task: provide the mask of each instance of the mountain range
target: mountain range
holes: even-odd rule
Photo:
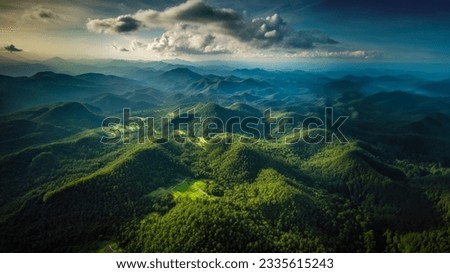
[[[0,205],[0,252],[374,252],[448,252],[450,244],[450,80],[446,78],[426,77],[423,73],[344,74],[295,70],[280,71],[185,63],[64,60],[56,57],[42,62],[1,58],[0,63]],[[232,126],[224,126],[224,130],[212,137],[196,136],[185,143],[177,141],[186,134],[181,124],[211,117],[226,121],[232,118],[260,118],[253,129],[262,130],[269,127],[268,109],[273,118],[284,121],[269,126],[280,138],[258,138]],[[332,129],[303,120],[320,118],[325,123],[336,121],[339,116],[349,117],[340,128],[347,141],[311,143],[300,137],[333,134]],[[181,128],[155,141],[141,141],[140,128],[146,118],[154,118],[156,122],[152,133],[160,133],[171,123]],[[131,143],[103,144],[101,140],[112,133]],[[134,125],[123,125],[124,108],[130,109]],[[122,122],[102,129],[105,118],[117,117]],[[326,107],[332,107],[334,117],[324,116]],[[195,134],[202,132],[206,128],[195,128]]]

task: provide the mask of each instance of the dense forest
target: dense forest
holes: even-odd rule
[[[0,251],[5,252],[450,252],[450,100],[398,91],[366,92],[361,82],[348,78],[338,79],[310,76],[313,97],[308,100],[303,96],[295,99],[292,94],[299,91],[277,90],[262,79],[243,80],[236,77],[202,76],[185,68],[177,68],[161,74],[162,80],[150,79],[154,87],[142,88],[142,82],[112,78],[111,87],[120,82],[133,91],[90,97],[94,88],[86,83],[99,75],[70,77],[66,75],[61,84],[72,85],[66,77],[75,81],[60,104],[53,101],[58,88],[57,74],[41,74],[28,78],[9,78],[2,82],[11,89],[18,80],[30,85],[39,77],[54,78],[49,82],[40,81],[46,92],[40,99],[46,106],[31,105],[32,101],[23,101],[20,108],[3,116],[0,125]],[[211,138],[190,139],[184,144],[176,140],[182,132],[167,141],[132,138],[140,132],[130,127],[122,129],[129,143],[104,144],[100,141],[106,134],[100,127],[105,116],[120,115],[119,109],[126,106],[132,108],[134,117],[169,117],[175,123],[187,118],[172,115],[178,107],[183,111],[195,108],[199,117],[261,117],[269,106],[276,117],[295,117],[296,121],[282,139],[244,137],[246,141],[236,141],[244,132],[228,130]],[[306,141],[293,141],[298,134],[292,127],[301,125],[296,119],[314,116],[322,117],[324,106],[333,106],[336,115],[350,116],[349,121],[341,127],[349,142],[338,142],[310,144]],[[175,87],[190,82],[184,94],[170,92],[173,88],[165,77],[184,80]],[[303,86],[307,80],[293,80],[300,75],[279,75],[266,72],[270,77],[281,78],[287,83]],[[89,95],[75,103],[73,97],[84,92]],[[315,133],[333,133],[324,128],[313,128]],[[18,94],[2,93],[3,98],[14,99]],[[273,132],[283,132],[282,124],[276,124]],[[105,91],[108,80],[100,82]],[[162,122],[156,131],[167,125]]]

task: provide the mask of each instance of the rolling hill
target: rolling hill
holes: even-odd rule
[[[298,70],[274,71],[259,69],[236,69],[225,66],[195,66],[188,64],[161,62],[102,61],[94,62],[68,61],[57,58],[41,62],[45,70],[28,75],[35,67],[24,68],[22,77],[0,75],[0,251],[5,252],[304,252],[449,252],[450,140],[450,99],[444,93],[446,80],[439,81],[420,73],[404,74],[346,75],[342,72],[312,73]],[[230,125],[211,136],[191,135],[188,142],[179,141],[188,133],[180,126],[208,117],[223,120],[261,118],[269,107],[273,116],[284,121],[273,126],[274,136],[266,139]],[[181,127],[158,139],[141,138],[141,124],[100,128],[103,119],[108,116],[121,117],[122,108],[131,108],[133,117],[140,120],[167,118],[150,131],[158,136],[164,129]],[[315,135],[332,134],[332,129],[313,125],[319,119],[333,122],[340,116],[350,117],[340,128],[349,141],[311,144],[306,141]],[[124,141],[105,144],[100,141],[113,133]],[[266,130],[268,120],[251,125],[253,132]],[[326,106],[333,107],[334,117],[324,117]],[[61,74],[67,63],[74,63],[74,67]],[[200,126],[195,133],[209,131]],[[294,118],[294,124],[287,124],[287,118]],[[196,117],[188,112],[195,108]],[[16,61],[0,60],[15,65]]]

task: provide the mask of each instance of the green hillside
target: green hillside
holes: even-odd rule
[[[12,102],[0,122],[0,252],[97,252],[113,251],[136,252],[448,252],[450,243],[450,182],[449,100],[400,91],[373,92],[372,88],[409,82],[403,78],[350,76],[335,78],[299,72],[271,72],[259,70],[240,70],[220,75],[203,74],[166,64],[165,70],[145,69],[137,71],[144,82],[93,73],[72,76],[47,72],[30,77],[5,77],[1,85],[15,87],[1,96]],[[209,130],[197,126],[187,142],[179,141],[188,136],[182,125],[195,123],[196,119],[217,118],[225,122],[230,119],[262,118],[269,105],[271,116],[282,120],[272,126],[275,137],[253,136],[241,128],[226,126],[212,137],[198,134]],[[341,128],[349,142],[308,143],[316,135],[333,134],[332,128],[324,125],[312,126],[318,120],[331,124],[340,115],[350,117]],[[170,127],[177,129],[157,140],[136,137],[147,116],[155,119],[154,134]],[[129,142],[102,144],[106,129],[101,127],[103,119],[114,115],[120,122],[109,128]],[[131,108],[134,126],[123,126],[121,108]],[[17,101],[19,88],[32,91],[25,101]],[[261,119],[252,129],[260,131],[266,129],[269,121]],[[324,116],[324,106],[333,106],[334,117]],[[68,87],[63,95],[58,96],[59,88]],[[417,79],[413,83],[423,85],[423,80]],[[248,73],[256,78],[244,78]]]

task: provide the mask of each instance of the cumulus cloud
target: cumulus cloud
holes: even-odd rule
[[[147,49],[160,52],[180,52],[190,54],[222,54],[229,53],[229,50],[217,43],[214,35],[201,33],[198,28],[183,24],[177,24],[175,28],[166,32],[160,37],[155,39],[152,43],[148,44]]]
[[[272,16],[268,16],[265,18],[256,18],[248,22],[242,20],[237,28],[228,30],[231,35],[234,36],[240,40],[246,42],[250,42],[254,46],[263,48],[278,44],[289,34],[289,30],[287,25],[281,17],[277,14],[273,14]]]
[[[5,49],[10,52],[12,53],[13,52],[19,52],[23,51],[23,50],[16,47],[15,45],[11,44],[9,45],[4,47],[4,49]]]
[[[347,58],[371,58],[373,54],[365,51],[340,50],[332,51],[327,50],[340,42],[320,31],[300,30],[294,30],[278,13],[265,17],[249,19],[243,14],[231,9],[213,7],[199,0],[188,0],[188,1],[161,11],[151,9],[140,10],[133,14],[122,15],[115,18],[97,19],[89,19],[87,23],[87,29],[93,32],[104,33],[115,33],[120,34],[133,32],[143,29],[157,29],[165,31],[162,35],[150,42],[144,43],[135,41],[126,49],[130,51],[141,49],[156,52],[178,52],[190,54],[223,54],[246,50],[250,48],[263,50],[268,49],[280,49],[302,53],[305,52],[314,57]]]
[[[143,50],[161,53],[168,56],[175,56],[181,54],[227,54],[232,53],[224,45],[225,41],[218,42],[216,37],[211,34],[205,34],[198,29],[200,28],[184,24],[177,24],[174,28],[164,33],[159,37],[155,38],[151,41],[146,43],[135,40],[131,41],[128,47],[122,47],[114,44],[113,48],[118,51],[132,51]]]
[[[46,8],[40,5],[36,6],[35,6],[28,10],[26,10],[23,16],[26,19],[34,21],[39,21],[43,22],[48,23],[52,21],[60,19],[60,16],[52,10],[48,8]]]
[[[189,0],[189,1],[162,11],[158,11],[150,9],[146,10],[141,10],[133,14],[119,16],[115,18],[97,19],[92,19],[88,20],[87,27],[90,31],[102,33],[125,33],[139,30],[140,28],[159,29],[161,28],[169,30],[174,26],[181,22],[186,25],[201,26],[208,36],[212,33],[230,36],[241,41],[251,42],[258,47],[265,47],[270,46],[283,40],[284,36],[288,33],[288,27],[281,17],[277,14],[263,18],[258,18],[248,21],[246,21],[243,15],[231,9],[219,8],[215,8],[206,4],[199,0]]]

